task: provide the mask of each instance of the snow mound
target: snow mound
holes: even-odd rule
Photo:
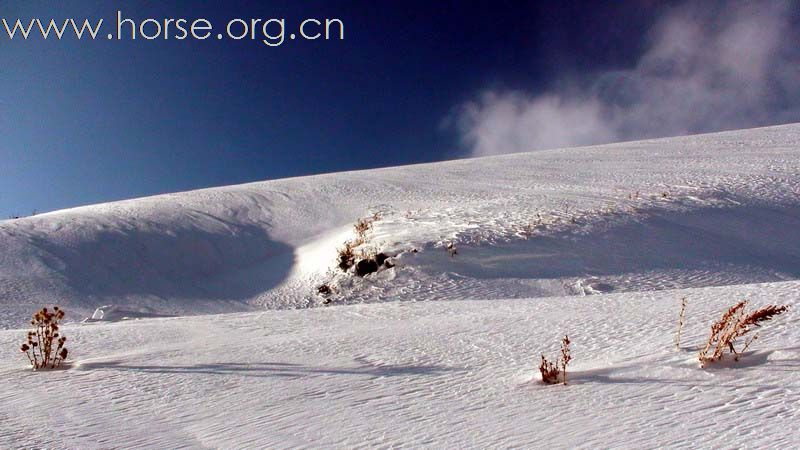
[[[114,305],[106,305],[97,308],[91,317],[87,318],[82,322],[87,323],[102,321],[110,322],[115,321],[130,320],[147,318],[170,317],[145,310],[133,310]]]

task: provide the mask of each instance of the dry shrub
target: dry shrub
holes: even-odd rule
[[[354,241],[346,241],[343,247],[337,250],[338,254],[337,260],[338,266],[341,270],[346,271],[350,269],[355,263],[355,251],[354,249],[356,245]]]
[[[373,228],[373,223],[381,218],[380,213],[376,213],[369,217],[359,219],[354,226],[356,237],[345,242],[342,248],[337,249],[338,254],[337,265],[341,270],[346,271],[355,265],[357,257],[364,258],[364,253],[370,250],[363,250],[357,255],[356,248],[369,241],[369,233]]]
[[[567,335],[561,341],[561,355],[556,359],[555,363],[548,361],[546,357],[542,354],[539,369],[542,377],[542,381],[546,384],[556,384],[560,383],[567,384],[567,366],[572,359],[570,349],[570,341]]]
[[[359,219],[354,226],[357,238],[363,242],[367,241],[367,235],[373,228],[374,222],[375,222],[381,219],[380,213],[375,212],[372,216],[364,218]]]
[[[363,218],[358,220],[354,226],[355,231],[357,236],[364,238],[368,232],[372,229],[372,221],[368,218]]]
[[[700,351],[699,358],[701,365],[720,360],[728,349],[734,356],[734,360],[738,361],[740,354],[746,350],[754,340],[758,338],[758,333],[753,334],[751,338],[747,340],[740,351],[735,348],[736,339],[745,335],[765,322],[770,320],[788,310],[788,306],[768,305],[748,314],[744,314],[748,301],[743,300],[729,308],[718,321],[711,326],[711,333],[704,349]]]
[[[540,213],[536,213],[536,219],[529,222],[523,226],[520,231],[521,236],[526,240],[533,236],[534,234],[545,226],[544,221]]]
[[[56,305],[51,312],[45,307],[32,316],[31,324],[35,329],[28,332],[26,342],[21,345],[20,351],[25,353],[34,369],[56,368],[67,358],[68,350],[64,345],[67,338],[59,333],[59,320],[63,319],[65,313]]]
[[[558,384],[561,380],[560,374],[560,370],[557,365],[548,361],[544,355],[541,355],[541,360],[539,368],[541,374],[542,380],[545,384]]]
[[[686,296],[681,301],[681,307],[679,315],[678,324],[676,335],[675,339],[676,349],[680,349],[680,344],[681,338],[682,328],[684,324],[685,311],[687,303]]]
[[[377,247],[373,245],[365,245],[356,251],[356,255],[358,259],[374,259],[379,252]]]

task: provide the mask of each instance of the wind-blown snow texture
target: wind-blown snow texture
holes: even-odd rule
[[[38,374],[26,370],[23,357],[10,351],[0,356],[0,447],[348,447],[352,446],[513,447],[797,446],[791,431],[800,414],[800,329],[794,308],[771,324],[742,361],[700,370],[695,355],[712,322],[729,305],[745,297],[756,303],[798,304],[800,262],[800,124],[768,128],[282,180],[174,194],[59,211],[0,224],[0,326],[0,348],[15,349],[27,316],[44,304],[60,303],[77,320],[93,315],[93,323],[66,326],[74,363],[69,370]],[[352,223],[375,212],[380,213],[368,245],[395,256],[396,267],[359,279],[335,270],[336,247],[353,236]],[[574,344],[572,385],[552,388],[535,382],[539,353],[556,354],[559,337],[568,332]],[[684,350],[675,351],[672,341],[680,297],[689,297]],[[324,281],[336,289],[327,300],[314,291]],[[173,317],[200,313],[237,313],[215,316]],[[444,248],[451,242],[459,252],[452,258]]]

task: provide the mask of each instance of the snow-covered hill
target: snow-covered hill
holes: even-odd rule
[[[96,322],[66,326],[73,362],[70,370],[42,373],[26,371],[23,357],[11,351],[0,353],[0,447],[351,447],[355,446],[470,447],[793,447],[799,443],[790,431],[800,415],[800,322],[796,310],[800,280],[800,124],[776,127],[279,180],[189,192],[76,208],[0,223],[0,329],[0,348],[15,349],[28,316],[44,304],[61,304],[75,321],[94,315]],[[700,370],[695,356],[712,323],[727,307],[745,297],[757,305],[780,302],[794,307],[770,325],[741,361]],[[378,213],[364,246],[392,255],[395,266],[361,278],[336,268],[337,248],[354,237],[353,222]],[[567,387],[548,387],[535,381],[540,352],[554,354],[565,332],[574,342],[573,382]],[[689,298],[683,350],[675,350],[672,341],[681,297]],[[324,282],[335,292],[323,297],[315,289]],[[230,312],[214,316],[166,317]]]
[[[376,222],[371,244],[391,254],[417,249],[398,258],[399,267],[341,290],[335,301],[350,302],[411,299],[532,297],[717,285],[795,279],[800,272],[800,125],[770,128],[354,172],[288,179],[181,193],[71,209],[0,223],[0,323],[11,327],[41,303],[61,303],[78,315],[88,316],[100,305],[123,305],[131,315],[175,315],[305,307],[320,304],[313,286],[336,277],[327,271],[335,267],[336,248],[353,235],[352,225],[357,219],[379,211],[383,218]],[[451,259],[442,246],[453,242],[459,255]]]

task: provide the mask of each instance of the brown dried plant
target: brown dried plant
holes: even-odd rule
[[[685,311],[687,303],[686,296],[681,301],[681,307],[679,315],[678,325],[675,340],[676,349],[680,349],[680,344],[681,338],[682,328],[684,324]]]
[[[354,226],[355,232],[358,237],[365,238],[367,233],[372,229],[372,221],[368,218],[363,218],[358,220]]]
[[[535,220],[530,221],[521,228],[520,233],[523,238],[527,240],[531,237],[538,231],[544,227],[544,220],[539,212],[538,214],[537,212]]]
[[[556,384],[560,383],[567,384],[567,366],[572,359],[570,349],[570,341],[567,335],[561,340],[561,353],[554,363],[547,360],[547,359],[542,353],[539,369],[542,377],[542,381],[546,384]]]
[[[356,250],[356,255],[358,259],[374,259],[379,252],[378,247],[374,245],[366,245]]]
[[[566,386],[567,382],[567,364],[572,360],[570,349],[570,340],[566,334],[562,341],[561,354],[561,359],[563,378],[563,382]]]
[[[721,359],[728,349],[734,356],[734,360],[738,361],[740,355],[749,347],[752,342],[758,338],[758,334],[754,333],[751,338],[747,340],[741,350],[737,350],[735,346],[736,339],[745,335],[762,324],[787,311],[789,306],[775,305],[768,305],[748,314],[744,314],[748,301],[743,300],[729,308],[718,321],[711,326],[711,333],[704,349],[700,351],[699,358],[702,366]]]
[[[373,229],[374,222],[378,221],[381,217],[380,213],[376,212],[371,216],[364,218],[359,219],[354,226],[357,238],[363,242],[367,241],[367,233]]]
[[[556,362],[555,364],[548,361],[544,355],[541,355],[541,360],[539,368],[541,374],[542,380],[546,384],[557,384],[561,381],[560,376],[560,370]]]
[[[33,315],[31,322],[34,330],[28,332],[26,342],[21,345],[20,351],[26,354],[34,370],[48,368],[53,369],[58,367],[68,356],[68,350],[64,345],[67,338],[59,333],[59,320],[64,319],[65,312],[55,305],[52,312],[45,307]]]
[[[381,218],[380,213],[376,213],[368,217],[359,219],[354,226],[356,237],[344,242],[343,247],[337,249],[338,256],[337,261],[337,265],[341,270],[346,271],[350,269],[355,263],[358,256],[356,253],[356,248],[369,241],[369,233],[373,228],[373,224]]]
[[[338,256],[337,258],[338,266],[341,270],[346,271],[355,264],[355,247],[361,244],[356,244],[355,241],[346,241],[343,247],[337,250]]]

